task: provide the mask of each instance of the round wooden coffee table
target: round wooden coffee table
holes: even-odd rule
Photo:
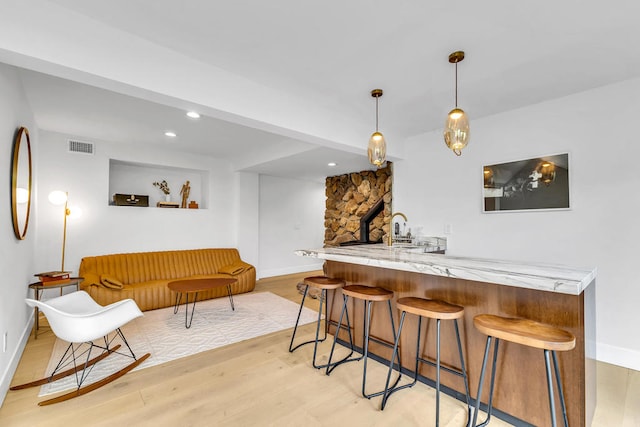
[[[176,298],[176,302],[174,308],[174,315],[178,312],[182,294],[185,294],[185,327],[190,328],[193,318],[198,293],[220,287],[226,286],[232,310],[235,310],[231,289],[231,285],[237,282],[237,279],[231,278],[205,278],[201,279],[190,279],[173,281],[168,283],[168,288],[177,293]],[[189,294],[194,294],[191,316],[189,319],[188,312]]]

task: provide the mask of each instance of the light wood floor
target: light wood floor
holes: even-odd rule
[[[37,388],[20,391],[9,391],[0,412],[0,426],[7,426],[231,426],[434,426],[435,391],[421,382],[413,388],[399,392],[390,399],[384,411],[379,411],[380,397],[369,400],[360,397],[362,363],[350,363],[339,367],[329,377],[311,367],[312,345],[305,346],[293,353],[287,352],[292,330],[286,330],[128,374],[113,383],[79,398],[47,407],[37,407]],[[599,362],[598,367],[598,404],[593,426],[640,426],[640,373]],[[45,332],[36,340],[30,338],[12,383],[17,384],[41,377],[46,366],[55,338],[50,332]],[[259,280],[256,291],[269,291],[298,302],[301,298],[294,285],[306,274]],[[466,418],[466,409],[462,403],[442,394],[441,405],[441,426],[464,426]],[[387,368],[376,362],[370,362],[368,380],[374,387],[384,382]],[[314,331],[314,324],[302,327],[300,339],[312,338]],[[321,348],[321,357],[326,360],[330,344],[326,341]],[[509,425],[494,418],[490,425],[496,427]],[[308,306],[317,310],[317,300],[309,300]]]

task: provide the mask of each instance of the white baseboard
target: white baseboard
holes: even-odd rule
[[[34,319],[34,312],[32,309],[31,315],[22,333],[14,352],[6,369],[2,374],[0,382],[0,407],[3,403],[18,365],[25,348],[33,327]]]
[[[603,362],[619,366],[638,371],[640,371],[640,352],[610,345],[599,343],[596,348],[597,360]]]
[[[259,278],[271,277],[284,275],[300,273],[310,271],[318,270],[322,270],[324,261],[319,261],[319,262],[311,264],[281,268],[271,269],[261,269],[259,272]]]

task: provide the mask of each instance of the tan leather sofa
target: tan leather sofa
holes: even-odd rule
[[[114,254],[86,257],[82,259],[78,274],[85,279],[81,284],[81,289],[86,291],[102,306],[127,298],[133,298],[142,311],[171,306],[175,303],[176,294],[168,289],[167,285],[170,281],[189,278],[234,277],[238,281],[231,286],[233,295],[254,290],[256,279],[256,272],[253,266],[242,261],[236,248],[216,248],[214,249],[202,249]],[[228,295],[225,286],[208,291],[198,293],[198,300],[214,298]]]

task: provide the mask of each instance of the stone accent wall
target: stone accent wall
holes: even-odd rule
[[[384,200],[384,209],[370,222],[369,235],[369,241],[379,241],[389,233],[389,223],[391,214],[392,190],[392,162],[387,162],[387,167],[373,171],[364,171],[326,178],[325,236],[324,241],[325,246],[337,246],[344,242],[360,240],[360,220],[382,197]]]

